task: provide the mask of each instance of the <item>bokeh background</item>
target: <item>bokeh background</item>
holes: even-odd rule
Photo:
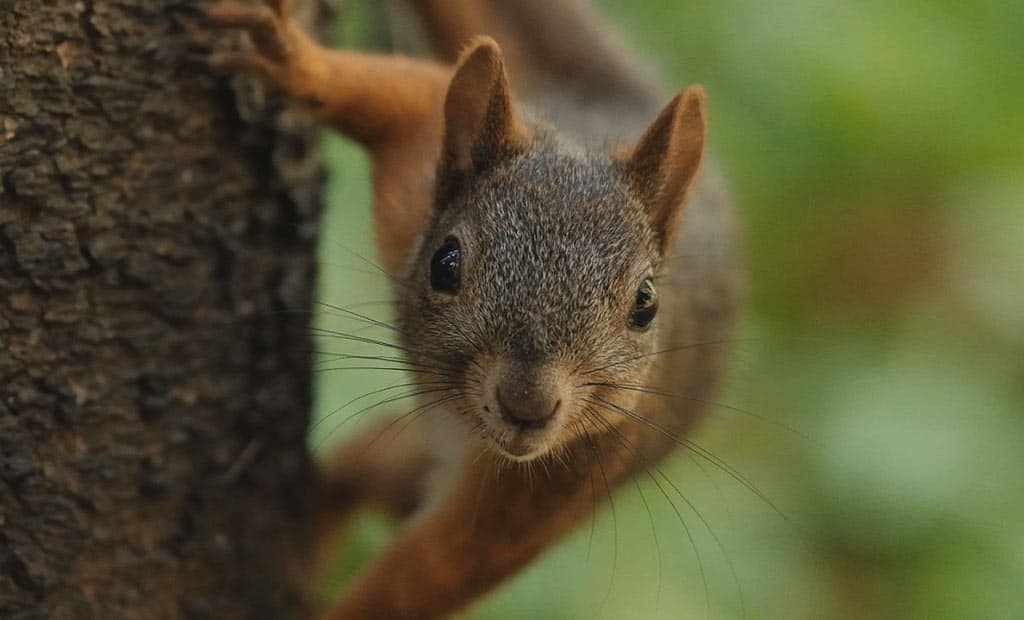
[[[623,488],[590,527],[581,530],[466,616],[480,620],[524,618],[832,618],[1024,619],[1024,3],[1001,0],[821,0],[678,2],[601,1],[601,5],[630,42],[675,86],[701,81],[710,92],[712,151],[724,168],[745,221],[751,294],[728,388],[717,407],[694,439],[749,478],[779,511],[728,475],[680,452],[663,468],[687,497],[672,496],[685,524],[649,479]],[[360,151],[335,135],[324,135],[323,149],[330,171],[320,299],[380,318],[389,317],[387,284],[376,268],[368,217],[368,165]],[[316,425],[309,441],[320,451],[359,426],[345,418],[393,391],[343,406],[370,390],[402,382],[393,372],[326,371],[318,373]],[[336,594],[356,569],[388,542],[392,525],[370,515],[357,519],[327,595]],[[382,28],[372,2],[351,0],[337,26],[339,44],[365,46],[381,41]],[[388,335],[324,311],[318,325],[377,337]],[[325,337],[321,350],[353,352],[359,348]]]

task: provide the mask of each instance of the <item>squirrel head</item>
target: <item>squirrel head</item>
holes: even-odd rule
[[[702,159],[704,139],[703,90],[692,86],[673,99],[635,144],[617,151],[582,149],[546,128],[525,124],[516,116],[500,51],[495,41],[481,37],[460,58],[445,100],[445,133],[438,175],[435,210],[408,269],[406,286],[399,293],[399,316],[405,345],[414,363],[435,369],[418,374],[422,386],[442,392],[449,409],[466,418],[496,452],[514,460],[532,460],[576,438],[602,431],[593,421],[600,399],[632,408],[634,392],[608,389],[607,384],[643,385],[655,350],[661,320],[654,278],[677,235],[684,203]]]

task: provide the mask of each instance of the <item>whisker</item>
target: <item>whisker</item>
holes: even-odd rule
[[[748,340],[749,339],[732,339],[730,338],[705,341],[676,346],[628,357],[608,364],[600,367],[584,371],[580,374],[593,374],[617,366],[634,361],[667,353],[690,349],[702,346],[712,346],[725,345]]]
[[[251,320],[257,318],[291,314],[300,315],[307,315],[344,316],[330,313],[320,310],[313,310],[305,308],[282,308],[278,309],[269,309],[247,315],[243,318],[229,319],[224,319],[221,323],[238,323]],[[334,309],[341,310],[347,310],[352,308],[385,305],[392,305],[398,303],[393,299],[385,299],[383,300],[369,300],[348,304],[344,306],[338,306]],[[322,304],[325,302],[315,301],[313,303]]]
[[[390,390],[417,386],[418,384],[414,382],[406,382],[408,383],[395,384],[368,392],[352,398],[341,405],[335,408],[330,412],[315,422],[310,429],[310,433],[315,432],[320,425],[329,418],[342,410],[358,401],[368,397],[390,391]]]
[[[631,442],[612,424],[604,420],[588,407],[584,409],[594,418],[594,422],[602,424],[608,431],[619,439],[622,444],[641,460],[641,464],[644,468],[646,473],[659,489],[678,518],[694,554],[702,580],[707,611],[709,614],[711,601],[709,583],[703,559],[689,526],[678,507],[649,471],[647,459],[636,449],[631,446]]]
[[[731,575],[740,600],[742,618],[746,618],[746,604],[741,582],[730,554],[726,550],[721,540],[710,523],[678,486],[660,467],[654,465],[655,470],[697,517],[712,538],[726,563]],[[630,450],[642,460],[644,466],[655,485],[665,494],[663,487],[651,473],[648,467],[649,461],[635,447]],[[627,438],[615,427],[604,420],[600,420],[612,432],[620,437],[628,446],[630,443]],[[710,613],[710,598],[706,580],[705,583],[705,594]],[[672,500],[665,495],[682,522],[682,517]],[[683,525],[693,545],[693,540],[684,521]],[[695,545],[694,552],[697,553]]]
[[[395,325],[386,321],[382,321],[354,311],[347,307],[339,306],[317,300],[316,304],[323,306],[333,311],[342,313],[342,315],[347,317],[360,320],[401,333],[405,333]]]
[[[585,416],[581,427],[585,436],[588,449],[585,452],[587,461],[585,465],[587,468],[590,485],[590,491],[592,502],[591,519],[586,558],[589,563],[591,555],[593,540],[595,535],[597,506],[596,491],[593,469],[591,464],[592,460],[591,453],[595,453],[596,459],[601,457],[596,455],[597,448],[586,426],[586,420]]]
[[[633,477],[634,485],[640,497],[642,503],[648,515],[656,551],[658,567],[658,580],[656,598],[655,610],[659,609],[663,584],[663,563],[659,540],[657,535],[654,517],[640,484],[636,477]]]
[[[475,538],[477,531],[477,527],[479,512],[482,502],[488,476],[487,475],[490,471],[490,467],[486,467],[485,475],[481,475],[477,491],[473,510],[470,521],[470,527],[471,537]],[[486,453],[482,450],[480,450],[474,462],[482,455]]]
[[[399,364],[408,367],[411,371],[415,368],[421,368],[441,372],[448,372],[454,374],[456,369],[448,367],[444,367],[420,362],[411,361],[404,358],[383,356],[346,354],[321,351],[314,351],[315,354],[329,356],[329,358],[318,360],[315,364],[325,364],[338,362],[344,360],[353,360],[376,361]]]
[[[416,390],[402,395],[382,400],[357,411],[349,416],[339,425],[338,429],[355,416],[371,409],[403,399],[457,386],[457,383],[436,381],[423,383],[412,382],[394,385],[372,391],[351,399],[342,405],[336,408],[312,425],[310,432],[312,433],[330,418],[352,404],[369,396],[404,387],[420,387],[429,389]]]
[[[458,394],[448,394],[428,403],[418,406],[393,420],[380,431],[380,433],[366,445],[362,449],[356,457],[358,459],[362,459],[367,451],[397,423],[419,412],[429,410],[439,405],[460,397]]]
[[[360,366],[340,366],[336,367],[319,368],[312,371],[318,373],[346,370],[355,370],[392,371],[407,372],[414,374],[424,374],[452,378],[454,375],[447,373],[425,370],[414,369],[406,367]]]
[[[611,574],[609,582],[608,588],[603,598],[599,609],[603,610],[609,601],[613,588],[618,560],[619,550],[619,546],[617,526],[617,517],[612,492],[605,471],[602,459],[598,458],[596,461],[605,486],[605,490],[609,503],[613,526],[613,553]]]
[[[325,328],[313,327],[312,331],[320,336],[352,341],[367,344],[372,344],[406,352],[412,356],[420,356],[437,361],[443,364],[450,366],[449,361],[437,355],[422,351],[406,346],[377,339],[362,336],[358,336],[344,332]]]
[[[606,400],[594,394],[593,399],[588,398],[587,401],[619,413],[660,433],[675,443],[686,448],[720,469],[762,500],[778,514],[783,520],[793,526],[792,520],[780,510],[772,500],[751,482],[744,475],[727,463],[691,440],[679,437],[661,425],[631,410]]]
[[[733,561],[730,555],[727,553],[724,545],[715,531],[707,520],[691,501],[687,498],[673,481],[660,468],[656,468],[659,474],[665,481],[687,505],[695,514],[701,522],[712,538],[726,562],[729,569],[740,600],[741,610],[741,617],[746,619],[746,609],[745,598],[741,583]]]
[[[765,423],[775,425],[796,435],[808,441],[813,441],[808,435],[790,426],[749,410],[716,401],[703,399],[683,394],[676,394],[640,385],[608,382],[585,382],[576,387],[596,386],[663,396],[667,398],[680,399],[721,408],[755,418]]]
[[[432,389],[414,391],[397,396],[384,399],[368,406],[362,408],[350,414],[330,431],[316,446],[317,450],[331,437],[336,433],[350,421],[361,415],[381,406],[402,400],[435,393],[448,391],[452,388],[446,386]],[[327,416],[317,424],[327,420]],[[330,417],[339,412],[335,410]]]
[[[338,242],[334,242],[333,245],[358,259],[374,269],[376,271],[382,274],[392,283],[405,288],[409,288],[409,282],[403,279],[392,275],[381,265],[371,260],[370,259]]]

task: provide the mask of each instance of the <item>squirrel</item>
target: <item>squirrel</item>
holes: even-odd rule
[[[316,119],[363,145],[372,158],[375,238],[384,267],[395,282],[398,346],[417,384],[430,397],[417,409],[429,422],[377,446],[378,427],[343,444],[321,463],[323,532],[332,532],[355,505],[374,504],[408,520],[394,541],[360,573],[325,618],[437,618],[458,612],[520,570],[586,518],[614,488],[651,467],[684,441],[721,382],[739,297],[739,250],[730,200],[713,170],[703,165],[706,128],[705,91],[692,85],[669,100],[591,7],[581,0],[412,0],[438,60],[325,48],[312,40],[289,16],[288,0],[221,1],[208,10],[215,24],[249,32],[252,50],[215,53],[211,62],[221,71],[254,74],[292,97]]]

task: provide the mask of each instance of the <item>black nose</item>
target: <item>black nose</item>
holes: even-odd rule
[[[544,386],[534,385],[526,386],[503,386],[496,388],[496,398],[503,420],[522,429],[540,429],[547,425],[555,415],[560,407],[561,401],[556,392]]]

